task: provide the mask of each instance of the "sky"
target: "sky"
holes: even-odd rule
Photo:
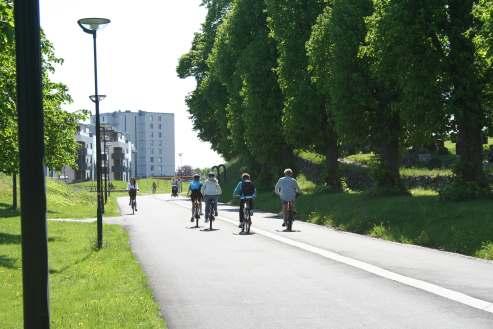
[[[137,1],[125,0],[40,0],[41,26],[50,41],[54,44],[56,55],[64,59],[64,64],[58,67],[54,79],[67,85],[73,98],[74,102],[65,108],[70,111],[81,109],[89,109],[94,113],[94,105],[87,96],[94,94],[94,85],[92,47],[92,37],[81,30],[77,23],[78,19],[88,17],[102,17],[111,19],[111,23],[97,34],[98,76],[99,94],[106,94],[107,98],[101,104],[101,113],[119,110],[138,110],[175,113],[176,165],[190,165],[201,168],[221,164],[224,160],[210,148],[210,144],[200,141],[193,129],[184,99],[195,87],[194,79],[180,80],[176,74],[176,66],[181,55],[189,50],[195,32],[199,31],[206,14],[206,9],[200,6],[201,0],[141,0]]]

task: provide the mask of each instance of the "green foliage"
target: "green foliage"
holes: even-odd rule
[[[465,201],[479,199],[486,199],[492,197],[492,193],[490,189],[482,184],[478,184],[474,182],[467,182],[457,179],[450,184],[444,187],[440,192],[440,198],[446,201]]]
[[[470,182],[487,187],[482,167],[483,155],[482,140],[493,128],[493,50],[493,0],[415,0],[264,0],[209,0],[203,2],[209,12],[200,34],[196,34],[190,52],[183,56],[177,69],[178,75],[183,78],[193,76],[197,81],[197,88],[187,99],[192,119],[200,137],[211,142],[214,148],[229,159],[241,157],[252,172],[274,177],[280,166],[292,164],[291,148],[299,148],[324,155],[325,184],[337,186],[339,149],[353,153],[360,151],[375,153],[374,180],[378,191],[402,193],[404,188],[400,175],[401,155],[406,148],[433,144],[453,137],[457,141],[458,169],[456,173],[458,181]],[[441,167],[446,159],[436,157],[434,166]]]
[[[63,110],[62,105],[71,102],[71,98],[65,85],[51,81],[50,74],[54,73],[56,65],[62,64],[63,60],[55,56],[53,46],[42,34],[41,43],[43,74],[42,72],[44,117],[45,125],[45,161],[48,166],[54,169],[59,169],[65,165],[75,167],[78,147],[75,137],[78,122],[86,117],[86,112],[69,113]],[[16,98],[16,66],[13,13],[12,2],[0,1],[0,150],[0,172],[10,174],[18,172],[18,136]]]

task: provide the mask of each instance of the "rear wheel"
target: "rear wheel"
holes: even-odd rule
[[[293,213],[291,208],[288,213],[287,228],[288,231],[292,231],[293,217]]]

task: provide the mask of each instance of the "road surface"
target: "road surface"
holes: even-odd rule
[[[219,217],[214,224],[217,230],[207,231],[202,219],[200,229],[194,229],[190,219],[190,201],[161,195],[138,197],[138,213],[132,217],[126,197],[118,200],[123,211],[122,223],[129,229],[132,248],[148,277],[152,289],[170,329],[244,329],[411,328],[458,328],[462,329],[493,328],[493,263],[453,254],[412,246],[408,246],[337,231],[306,223],[295,222],[294,233],[281,232],[281,221],[273,214],[257,213],[253,216],[252,235],[240,235],[237,226],[237,207],[220,206]]]

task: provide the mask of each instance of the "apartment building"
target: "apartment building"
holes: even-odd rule
[[[133,162],[135,167],[135,177],[170,176],[174,175],[175,171],[175,129],[174,114],[167,113],[140,111],[136,112],[128,111],[118,111],[110,113],[104,113],[100,115],[100,121],[102,125],[107,125],[118,131],[123,132],[135,146],[136,157]],[[91,120],[93,124],[96,118],[93,116]]]

